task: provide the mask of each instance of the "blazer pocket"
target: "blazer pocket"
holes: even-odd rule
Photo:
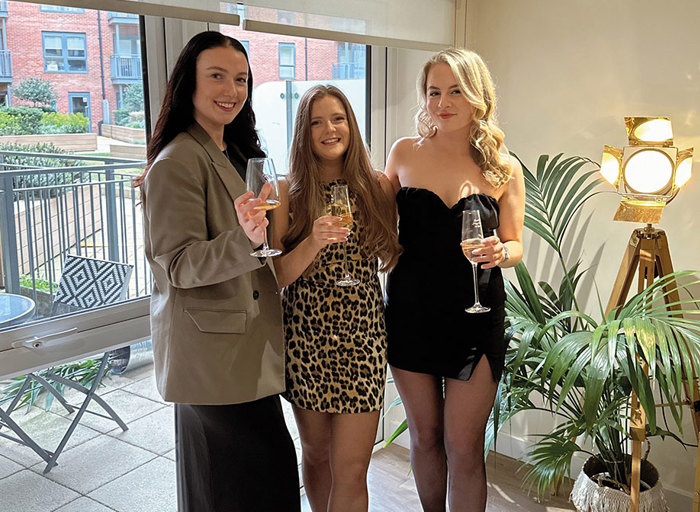
[[[246,323],[247,315],[246,311],[218,310],[188,308],[184,310],[191,319],[199,330],[204,333],[217,333],[244,334],[246,331]]]

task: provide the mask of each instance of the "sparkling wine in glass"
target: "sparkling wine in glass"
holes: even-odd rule
[[[248,190],[253,192],[257,197],[260,193],[262,188],[266,183],[270,183],[271,187],[271,191],[264,203],[256,207],[257,210],[271,210],[276,208],[280,205],[279,200],[279,186],[274,164],[271,158],[252,158],[248,160],[246,172],[246,185]],[[268,257],[281,255],[282,251],[275,249],[271,249],[268,244],[266,231],[264,231],[264,242],[262,248],[251,253],[251,256],[262,257]]]
[[[327,213],[341,218],[339,225],[350,230],[353,224],[353,218],[351,210],[351,205],[347,185],[343,184],[337,184],[332,187],[331,192],[331,201],[327,208]],[[336,281],[337,285],[343,287],[356,286],[360,281],[352,276],[349,272],[347,262],[347,246],[343,243],[343,268],[344,274],[342,278]]]
[[[479,210],[464,210],[462,218],[462,240],[461,245],[466,251],[466,256],[472,266],[474,290],[475,302],[472,306],[465,309],[466,313],[479,313],[491,311],[489,307],[482,306],[479,301],[477,269],[478,263],[473,261],[473,251],[484,247],[483,240],[483,233]]]

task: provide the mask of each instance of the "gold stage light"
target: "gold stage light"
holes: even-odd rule
[[[610,146],[604,146],[600,172],[607,181],[616,187],[622,198],[614,219],[635,222],[656,223],[660,221],[664,206],[674,198],[680,189],[691,178],[693,148],[680,151],[673,145],[673,135],[670,117],[626,117],[625,121],[629,145],[621,149]]]

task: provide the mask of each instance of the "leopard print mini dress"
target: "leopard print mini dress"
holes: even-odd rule
[[[321,250],[302,276],[285,288],[282,294],[286,340],[286,399],[299,408],[328,413],[360,413],[380,410],[383,404],[386,364],[386,334],[384,316],[384,303],[378,276],[378,259],[364,254],[359,243],[363,236],[363,226],[357,223],[356,195],[350,190],[353,218],[353,224],[347,242],[328,245]],[[337,286],[335,281],[343,276],[343,244],[347,249],[347,263],[350,274],[361,281],[359,285],[348,287]],[[323,185],[326,202],[330,201],[332,185],[344,181],[337,180]]]

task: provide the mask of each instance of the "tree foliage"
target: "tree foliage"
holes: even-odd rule
[[[43,105],[48,106],[53,105],[56,100],[56,93],[50,81],[34,77],[30,77],[22,80],[14,89],[13,94],[18,98],[27,101],[32,102],[34,106],[39,106]]]

